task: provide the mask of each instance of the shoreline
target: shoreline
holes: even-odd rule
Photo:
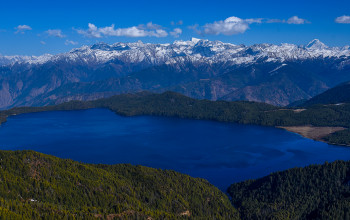
[[[324,127],[320,127],[308,125],[304,126],[276,126],[276,128],[280,128],[300,135],[306,138],[311,139],[316,141],[320,141],[325,143],[335,145],[333,144],[328,142],[323,139],[325,137],[329,135],[338,131],[346,130],[348,128],[342,127],[332,127],[328,126]],[[339,146],[341,146],[339,144],[335,144]],[[341,145],[343,146],[349,146],[347,145]]]
[[[283,129],[287,131],[301,135],[301,136],[312,140],[317,141],[323,142],[332,145],[341,146],[345,146],[350,147],[350,145],[334,143],[329,142],[323,139],[325,137],[329,135],[339,131],[345,130],[348,128],[338,126],[332,127],[334,126],[324,126],[324,127],[308,125],[294,126],[273,126],[257,124],[251,124],[249,125],[262,126],[273,127]],[[0,126],[7,121],[8,117],[29,113],[36,113],[52,111],[64,111],[85,110],[89,109],[100,108],[107,109],[119,115],[124,116],[135,116],[146,115],[150,116],[152,115],[148,114],[124,115],[108,107],[101,107],[87,106],[69,109],[63,108],[54,108],[58,106],[45,106],[43,107],[25,107],[20,109],[20,111],[15,111],[19,109],[17,109],[13,112],[14,109],[5,110],[6,113],[2,115],[0,114]],[[191,117],[183,117],[187,119],[204,120],[211,120],[209,119],[198,119]],[[173,117],[175,116],[153,115],[154,116],[169,117]],[[245,125],[244,123],[234,122],[228,122],[226,123],[235,123]],[[222,122],[222,121],[213,119],[213,121]],[[0,111],[2,113],[5,111]],[[301,110],[304,111],[304,109]]]

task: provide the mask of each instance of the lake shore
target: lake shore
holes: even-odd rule
[[[323,138],[330,134],[334,133],[338,131],[344,130],[347,128],[341,127],[319,127],[307,125],[308,126],[277,126],[277,128],[281,128],[291,132],[296,133],[306,138],[312,139],[318,141],[320,141],[328,143]]]

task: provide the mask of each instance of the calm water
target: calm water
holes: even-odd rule
[[[350,160],[350,148],[333,146],[303,138],[298,135],[279,129],[268,127],[242,125],[205,121],[146,116],[128,117],[119,116],[106,109],[92,109],[79,111],[61,111],[26,114],[10,117],[7,123],[0,125],[0,149],[12,150],[19,149],[29,149],[56,156],[91,163],[104,163],[108,164],[123,163],[139,164],[156,168],[171,169],[185,173],[195,177],[205,178],[223,190],[233,182],[264,176],[274,171],[282,170],[293,167],[325,162],[339,159]]]

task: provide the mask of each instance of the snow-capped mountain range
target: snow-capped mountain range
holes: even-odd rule
[[[282,106],[303,99],[308,99],[340,83],[350,80],[350,51],[349,46],[341,47],[329,47],[316,39],[305,45],[283,44],[279,45],[269,44],[259,44],[247,46],[193,38],[189,41],[176,41],[171,44],[154,44],[138,42],[134,43],[118,43],[112,44],[100,43],[89,46],[83,46],[61,54],[53,55],[47,54],[40,56],[0,56],[0,108],[7,108],[24,105],[40,105],[55,104],[71,100],[89,100],[124,93],[133,93],[147,90],[153,92],[175,91],[194,98],[216,100],[248,100],[268,103]]]
[[[266,62],[282,62],[286,60],[299,60],[317,58],[329,58],[350,57],[350,51],[349,46],[339,47],[328,47],[317,39],[313,40],[305,46],[301,46],[285,43],[280,45],[268,44],[258,44],[250,46],[241,45],[237,45],[215,41],[204,40],[193,38],[189,41],[176,41],[171,44],[154,44],[138,42],[134,43],[119,43],[111,44],[101,43],[74,49],[69,52],[56,55],[46,54],[39,56],[0,56],[0,65],[12,65],[16,63],[27,64],[43,64],[50,61],[82,62],[88,64],[102,64],[116,59],[126,63],[136,63],[145,62],[153,65],[168,64],[172,64],[185,61],[213,63],[222,62],[228,62],[233,65],[242,64],[249,64],[266,57]]]

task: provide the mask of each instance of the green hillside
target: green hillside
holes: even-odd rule
[[[207,218],[214,219],[237,219],[238,215],[226,195],[203,179],[191,177],[177,172],[124,164],[114,165],[91,165],[58,158],[31,151],[0,151],[0,219],[93,219],[97,217],[123,219],[176,219],[180,218],[189,219]]]
[[[323,165],[315,165],[304,168],[296,168],[281,172],[274,173],[268,176],[255,180],[251,180],[231,185],[228,191],[232,198],[232,202],[238,209],[241,215],[242,219],[350,219],[350,162],[337,161],[332,163],[327,163]]]

